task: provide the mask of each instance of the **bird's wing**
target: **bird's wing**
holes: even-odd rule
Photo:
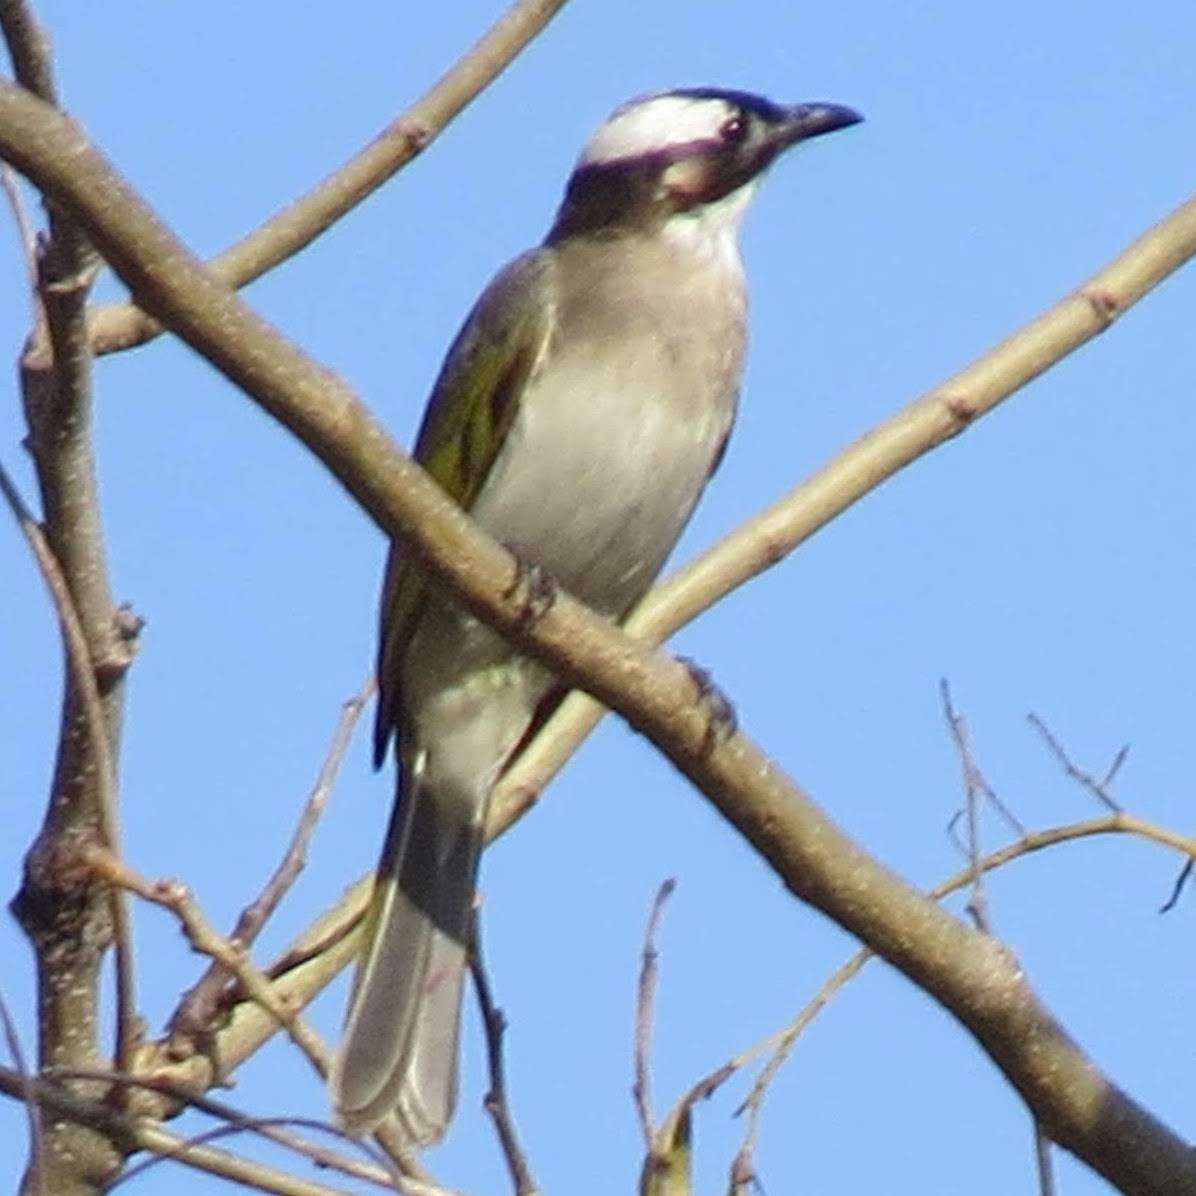
[[[467,511],[471,507],[503,443],[528,382],[543,357],[552,332],[554,311],[550,251],[533,249],[505,267],[482,294],[450,348],[430,398],[416,442],[414,457],[449,495]],[[382,764],[389,739],[399,719],[398,667],[422,609],[427,584],[423,574],[397,541],[391,547],[381,599],[378,668],[379,697],[374,738],[375,766]]]

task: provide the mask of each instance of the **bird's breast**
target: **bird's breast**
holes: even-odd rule
[[[685,310],[685,293],[658,303],[592,294],[568,309],[525,393],[506,442],[472,511],[493,536],[543,567],[571,593],[606,613],[620,614],[642,594],[659,571],[693,509],[728,432],[733,415],[743,349],[742,306],[720,303],[716,319]]]

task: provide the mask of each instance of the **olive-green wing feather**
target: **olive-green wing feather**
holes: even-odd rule
[[[540,249],[520,256],[499,273],[477,302],[451,346],[432,393],[415,445],[414,457],[455,501],[468,511],[486,479],[518,409],[519,402],[549,343],[553,322],[551,251]],[[397,691],[398,665],[414,631],[425,597],[426,584],[423,574],[398,543],[392,543],[382,595],[378,668],[379,697],[374,740],[375,765],[380,765],[401,711],[401,696]]]

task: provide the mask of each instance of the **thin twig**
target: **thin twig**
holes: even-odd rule
[[[1107,772],[1101,783],[1105,788],[1109,787],[1116,778],[1129,755],[1130,746],[1127,742],[1116,752]]]
[[[766,1091],[801,1034],[841,988],[859,972],[875,953],[863,947],[836,969],[788,1025],[749,1046],[698,1082],[678,1103],[678,1108],[710,1093],[751,1059],[767,1049],[773,1053],[735,1113],[750,1115],[743,1150],[750,1157],[758,1133],[756,1128]],[[985,855],[929,890],[927,895],[938,902],[973,882],[976,867],[986,874],[1025,856],[1060,844],[1106,834],[1121,833],[1132,834],[1186,854],[1191,862],[1196,860],[1196,837],[1185,836],[1122,811],[1101,817],[1025,833],[1017,841]]]
[[[348,1196],[344,1189],[336,1189],[301,1178],[287,1172],[207,1146],[188,1146],[183,1138],[171,1133],[147,1118],[129,1116],[103,1101],[87,1099],[52,1081],[40,1079],[35,1082],[38,1103],[53,1112],[56,1120],[87,1126],[122,1145],[126,1152],[141,1150],[177,1156],[177,1160],[204,1172],[243,1183],[257,1190],[285,1196]],[[0,1092],[18,1096],[22,1086],[21,1077],[0,1067]]]
[[[361,713],[374,691],[375,685],[372,673],[353,697],[343,703],[340,716],[314,785],[307,798],[295,829],[281,861],[258,897],[242,911],[229,938],[242,949],[248,949],[304,867],[311,837],[331,795],[336,776],[346,754]],[[219,962],[213,960],[203,975],[183,997],[168,1022],[170,1036],[190,1037],[209,1029],[230,974]]]
[[[21,1099],[26,1111],[30,1141],[30,1157],[26,1172],[24,1191],[39,1194],[43,1192],[43,1176],[42,1157],[43,1145],[41,1111],[36,1098],[35,1078],[27,1065],[17,1029],[6,1001],[0,993],[0,1021],[3,1027],[3,1036],[16,1073],[21,1079]]]
[[[1036,1170],[1038,1179],[1039,1196],[1055,1196],[1055,1186],[1051,1142],[1037,1119],[1034,1124],[1034,1131]]]
[[[34,320],[41,318],[37,295],[38,274],[37,257],[37,238],[21,192],[18,177],[7,163],[0,163],[0,180],[15,223],[25,265],[34,309]]]
[[[257,1118],[223,1101],[215,1100],[167,1076],[129,1075],[100,1068],[49,1068],[44,1075],[48,1079],[80,1079],[148,1090],[170,1097],[180,1107],[187,1106],[227,1123],[228,1128],[257,1134],[306,1158],[318,1166],[338,1170],[349,1176],[393,1188],[397,1175],[386,1167],[385,1160],[364,1143],[329,1123],[308,1118],[294,1117]],[[370,1157],[371,1162],[362,1162],[295,1134],[288,1133],[286,1127],[307,1129],[337,1137]],[[152,1163],[166,1161],[167,1155],[124,1171],[117,1183],[124,1183]]]
[[[327,1125],[311,1119],[275,1117],[257,1119],[246,1117],[237,1122],[216,1126],[193,1134],[183,1139],[177,1151],[155,1155],[125,1170],[106,1190],[111,1191],[168,1162],[188,1163],[187,1152],[193,1148],[245,1133],[254,1133],[285,1148],[293,1149],[318,1168],[336,1170],[353,1178],[367,1180],[391,1191],[402,1190],[400,1177],[366,1167],[298,1135],[287,1132],[287,1128],[329,1129]]]
[[[1111,810],[1117,811],[1122,808],[1108,791],[1108,785],[1118,773],[1128,754],[1129,745],[1125,745],[1116,753],[1113,762],[1104,779],[1100,781],[1087,771],[1080,768],[1074,763],[1065,749],[1040,716],[1032,712],[1026,716],[1029,723],[1038,732],[1069,778],[1077,782]]]
[[[983,884],[983,874],[979,866],[980,854],[979,814],[978,807],[981,795],[989,787],[983,780],[972,752],[967,724],[954,708],[948,681],[944,678],[940,682],[940,695],[944,717],[960,761],[965,793],[965,812],[968,834],[965,848],[971,871],[971,895],[966,906],[979,930],[992,935],[993,929]]]
[[[210,924],[185,885],[175,880],[150,880],[141,876],[112,854],[100,848],[90,847],[81,853],[85,863],[106,880],[172,912],[179,920],[193,949],[216,959],[234,975],[247,995],[269,1012],[305,1055],[321,1078],[327,1078],[332,1053],[292,1006],[273,989],[270,982],[252,963],[241,948],[223,936]]]
[[[269,1014],[299,1048],[322,1079],[327,1079],[333,1054],[320,1037],[297,1012],[297,1006],[251,962],[242,949],[222,936],[207,920],[184,884],[170,880],[151,881],[141,876],[105,851],[93,847],[82,852],[84,862],[111,882],[173,912],[178,918],[193,948],[216,959],[236,978],[246,995]],[[392,1120],[373,1135],[379,1145],[407,1178],[430,1190],[443,1190],[413,1154]]]
[[[772,1034],[740,1053],[733,1061],[738,1067],[764,1050],[771,1050],[772,1054],[760,1072],[746,1096],[736,1110],[736,1115],[748,1114],[748,1127],[745,1133],[743,1151],[751,1156],[758,1136],[758,1128],[764,1095],[787,1058],[800,1035],[836,992],[861,969],[872,954],[865,949],[858,952],[833,972],[791,1022],[781,1030]],[[715,1075],[721,1074],[728,1065],[724,1065]]]
[[[968,831],[967,857],[972,871],[971,893],[967,906],[979,929],[990,935],[995,933],[980,870],[979,823],[977,808],[980,795],[992,792],[983,776],[973,753],[967,723],[954,707],[948,682],[944,678],[940,684],[944,715],[959,757],[964,778]],[[1040,1120],[1034,1117],[1034,1134],[1037,1169],[1042,1196],[1052,1196],[1053,1190],[1049,1144]]]
[[[489,1073],[489,1088],[484,1099],[484,1105],[494,1124],[516,1196],[538,1196],[539,1188],[532,1175],[526,1154],[519,1141],[508,1097],[505,1072],[504,1041],[507,1025],[505,1015],[495,1002],[483,956],[480,917],[475,909],[473,918],[469,962],[485,1034]]]
[[[1169,896],[1160,908],[1161,914],[1170,912],[1177,904],[1184,888],[1193,875],[1195,861],[1190,857],[1184,864],[1176,878]]]
[[[420,152],[521,53],[563,6],[566,0],[517,0],[495,23],[430,89],[348,161],[303,196],[294,201],[208,263],[214,275],[238,289],[302,250],[396,173]],[[92,344],[97,355],[133,347],[157,336],[163,329],[155,319],[129,301],[103,305],[93,310],[91,324]]]
[[[119,859],[120,843],[114,762],[105,714],[85,633],[69,586],[40,525],[34,519],[4,466],[0,463],[0,488],[28,543],[51,596],[62,630],[71,676],[78,693],[94,759],[99,825],[105,844],[114,857]],[[113,925],[113,938],[119,1027],[118,1042],[125,1045],[124,1054],[132,1054],[136,1033],[131,924],[120,888],[113,887],[109,901]]]
[[[654,898],[645,932],[637,990],[634,1044],[634,1075],[632,1093],[646,1147],[651,1149],[656,1134],[651,1107],[650,1087],[651,1065],[651,1043],[658,958],[656,939],[665,903],[676,888],[676,879],[668,878],[660,886]]]

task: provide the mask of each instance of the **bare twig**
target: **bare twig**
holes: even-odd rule
[[[21,1090],[20,1097],[25,1107],[30,1139],[29,1158],[26,1174],[26,1189],[33,1193],[41,1193],[44,1186],[42,1180],[43,1171],[42,1160],[43,1145],[41,1111],[36,1098],[35,1079],[28,1067],[17,1030],[6,1001],[0,993],[0,1022],[3,1028],[3,1035],[15,1072],[21,1079]]]
[[[1160,913],[1168,913],[1176,906],[1185,886],[1190,880],[1193,874],[1194,866],[1194,860],[1190,857],[1182,867],[1176,878],[1169,896],[1160,908]]]
[[[811,999],[788,1025],[742,1052],[732,1060],[737,1067],[764,1050],[772,1050],[770,1057],[753,1083],[748,1093],[736,1111],[737,1115],[748,1114],[748,1126],[740,1153],[750,1158],[755,1148],[764,1098],[770,1085],[791,1052],[799,1036],[839,989],[859,971],[872,955],[866,949],[858,952],[831,974]],[[719,1075],[729,1066],[725,1064],[723,1068],[712,1074]]]
[[[928,896],[938,901],[973,883],[976,872],[989,873],[1027,855],[1064,843],[1112,833],[1132,834],[1185,853],[1190,861],[1196,860],[1196,837],[1185,836],[1122,811],[1107,816],[1026,833],[1015,842],[969,862],[965,868],[929,890]],[[787,1026],[742,1051],[690,1090],[707,1095],[733,1072],[764,1050],[771,1050],[772,1054],[736,1112],[749,1114],[749,1125],[741,1153],[750,1158],[757,1136],[757,1124],[767,1090],[801,1034],[841,988],[858,973],[875,954],[864,947],[837,968]],[[682,1101],[692,1101],[688,1093]]]
[[[127,1169],[108,1188],[109,1192],[168,1162],[189,1163],[188,1153],[192,1148],[212,1143],[221,1139],[246,1133],[256,1134],[278,1145],[292,1150],[318,1168],[338,1171],[350,1177],[371,1182],[392,1191],[403,1191],[401,1178],[382,1169],[367,1166],[289,1131],[303,1128],[328,1131],[330,1127],[313,1119],[279,1117],[259,1118],[240,1115],[236,1121],[198,1132],[183,1139],[178,1150],[168,1153],[160,1153]]]
[[[1117,751],[1101,783],[1103,787],[1108,788],[1118,775],[1128,756],[1130,748],[1128,742]]]
[[[634,1044],[634,1075],[632,1093],[646,1147],[651,1148],[655,1134],[650,1095],[651,1060],[651,1043],[658,958],[656,939],[665,904],[676,888],[676,879],[668,878],[660,886],[654,898],[645,932],[637,990]]]
[[[318,1166],[338,1170],[345,1174],[389,1187],[394,1187],[396,1176],[365,1144],[329,1123],[306,1118],[292,1117],[257,1118],[223,1101],[214,1100],[167,1076],[151,1075],[127,1075],[108,1070],[71,1068],[67,1069],[48,1069],[46,1079],[84,1079],[152,1091],[171,1098],[178,1107],[190,1107],[226,1123],[225,1128],[257,1134],[310,1160]],[[311,1130],[336,1137],[371,1157],[372,1162],[363,1162],[287,1131],[288,1127]],[[113,1186],[127,1182],[149,1166],[168,1159],[170,1155],[165,1155],[127,1169]],[[212,1139],[205,1137],[188,1139],[188,1144]]]
[[[89,1127],[109,1140],[120,1142],[125,1153],[143,1150],[170,1155],[192,1167],[223,1178],[238,1181],[257,1190],[285,1196],[348,1196],[345,1191],[299,1178],[286,1172],[207,1146],[188,1146],[184,1139],[167,1131],[148,1119],[130,1116],[114,1109],[107,1103],[82,1097],[55,1082],[41,1079],[36,1081],[37,1102],[54,1113],[55,1119]],[[0,1068],[0,1092],[18,1096],[22,1085],[21,1078],[7,1069]]]
[[[943,678],[940,685],[944,715],[960,760],[964,783],[968,831],[967,856],[972,874],[971,893],[966,907],[980,930],[991,936],[995,933],[980,866],[980,845],[978,804],[981,796],[992,794],[992,789],[983,775],[975,758],[966,721],[955,710],[948,682]],[[1053,1189],[1050,1166],[1049,1139],[1040,1120],[1034,1117],[1034,1138],[1039,1180],[1044,1196],[1050,1196]]]
[[[106,715],[83,626],[68,583],[45,534],[28,509],[4,467],[0,463],[0,488],[28,543],[53,600],[65,644],[69,670],[78,699],[94,767],[96,809],[102,839],[115,857],[120,855],[120,842],[114,761]],[[113,938],[120,1025],[125,1028],[117,1038],[125,1044],[125,1054],[131,1054],[134,1044],[134,992],[131,935],[128,912],[119,889],[112,888],[108,902],[113,925]]]
[[[978,928],[987,934],[992,934],[993,930],[983,884],[983,874],[980,868],[979,800],[990,788],[984,780],[972,752],[967,724],[954,708],[948,681],[944,678],[940,682],[940,696],[945,720],[960,761],[965,793],[965,814],[968,831],[965,852],[971,868],[971,895],[968,901],[967,908]]]
[[[150,880],[141,876],[103,848],[91,847],[81,852],[84,862],[110,882],[172,912],[179,919],[192,948],[217,960],[234,976],[248,995],[271,1014],[308,1059],[321,1078],[326,1078],[331,1060],[330,1051],[315,1032],[308,1026],[286,999],[279,995],[265,976],[253,965],[239,945],[229,941],[212,927],[185,885],[175,880]]]
[[[382,130],[366,147],[315,187],[207,263],[212,273],[232,287],[241,287],[302,250],[425,149],[445,127],[497,77],[547,25],[566,0],[517,0],[495,23],[420,99]],[[92,313],[91,334],[95,353],[104,354],[141,344],[163,331],[156,318],[130,302],[102,305]]]
[[[105,841],[113,852],[118,851],[114,770],[102,705],[80,619],[65,578],[41,528],[24,502],[7,470],[0,463],[0,489],[28,544],[51,596],[68,652],[68,662],[82,697],[88,732],[94,739],[93,750],[97,758],[98,784],[101,795],[100,807]]]
[[[37,237],[26,207],[16,173],[5,163],[0,163],[0,180],[15,223],[29,282],[31,295],[35,305],[35,319],[41,314],[36,310],[38,277],[37,256]]]
[[[1092,774],[1078,767],[1041,717],[1035,713],[1027,714],[1027,720],[1041,736],[1069,778],[1078,783],[1111,810],[1118,811],[1121,807],[1108,790],[1108,786],[1116,776],[1128,755],[1129,745],[1125,745],[1117,752],[1111,765],[1104,778],[1099,780]]]
[[[1036,1170],[1038,1179],[1039,1196],[1055,1196],[1055,1188],[1053,1164],[1051,1152],[1051,1143],[1040,1122],[1034,1121]]]
[[[218,1051],[227,1069],[233,1067],[276,1028],[281,1027],[301,1050],[322,1079],[326,1079],[331,1063],[331,1050],[297,1012],[302,1003],[289,996],[287,984],[277,978],[274,982],[253,965],[239,945],[224,938],[207,920],[183,883],[174,880],[147,880],[102,849],[92,847],[81,852],[85,863],[111,882],[169,910],[177,916],[193,948],[219,961],[236,979],[248,998],[270,1017],[270,1025],[257,1027],[251,1036],[243,1025],[231,1037],[235,1044]],[[423,1168],[391,1120],[375,1134],[375,1140],[405,1176],[429,1190],[441,1190],[429,1173]],[[335,959],[316,958],[310,962],[320,983],[311,986],[304,995],[310,995],[330,979],[355,956],[356,940],[330,934],[325,941],[335,945]],[[353,921],[359,916],[366,890],[364,883],[355,889]],[[287,956],[301,959],[303,953],[292,948]]]
[[[315,783],[306,801],[297,825],[281,861],[259,896],[241,913],[229,939],[243,949],[249,948],[304,866],[310,839],[330,797],[335,779],[348,748],[361,713],[375,689],[372,673],[353,697],[344,702],[339,719]],[[230,974],[214,959],[204,974],[183,997],[168,1023],[171,1036],[190,1037],[209,1029]]]
[[[504,1013],[495,1002],[483,956],[480,917],[475,908],[472,929],[469,962],[485,1033],[489,1072],[489,1088],[484,1099],[484,1105],[494,1124],[516,1196],[538,1196],[539,1188],[532,1175],[526,1154],[518,1139],[507,1091],[504,1055],[504,1040],[507,1023]]]

